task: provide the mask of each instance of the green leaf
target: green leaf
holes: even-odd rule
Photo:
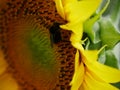
[[[93,19],[90,19],[86,21],[84,25],[84,32],[88,34],[89,37],[93,43],[98,43],[100,41],[99,32],[99,25],[96,21],[96,24],[94,20],[93,22]]]
[[[117,22],[119,18],[120,21],[119,14],[120,16],[120,0],[111,0],[114,1],[115,5],[111,4],[113,5],[110,7],[114,6],[112,11],[111,16],[112,21]]]
[[[106,65],[111,67],[119,69],[117,68],[119,68],[119,63],[118,65],[119,62],[116,57],[113,51],[114,50],[107,50],[107,52],[104,48],[100,53],[99,55],[98,62],[99,62]]]
[[[96,50],[100,49],[102,45],[101,46],[101,42],[99,42],[95,44],[91,42],[89,45],[88,49],[91,50]]]
[[[106,59],[105,48],[99,53],[98,62],[99,62],[103,64],[105,63]]]
[[[120,82],[112,84],[113,85],[118,88],[120,89]]]
[[[102,43],[101,42],[95,43],[91,42],[91,40],[89,38],[84,44],[85,49],[88,50],[98,50],[102,47]]]
[[[118,14],[120,11],[120,0],[110,0],[110,3],[108,7],[105,12],[104,11],[103,17],[107,17],[106,16],[111,18],[111,19],[115,20],[118,19],[116,18],[120,16]],[[101,5],[100,9],[103,8],[107,0],[103,0],[102,4]]]
[[[104,49],[100,52],[98,60],[99,62],[108,66],[113,67],[118,69],[119,67],[118,62],[119,62],[116,57],[113,51],[114,50],[108,50]]]
[[[119,68],[118,65],[118,61],[113,52],[111,51],[113,50],[109,50],[105,52],[106,56],[106,59],[104,64],[115,68]]]
[[[104,12],[102,16],[106,18],[110,18],[112,21],[112,22],[118,29],[120,32],[120,0],[110,0],[110,3],[106,11]],[[100,8],[99,9],[103,8],[105,3],[107,0],[103,0],[103,1]]]
[[[110,0],[108,0],[105,4],[103,8],[98,12],[100,13],[95,13],[92,17],[85,21],[87,22],[84,22],[84,32],[87,33],[93,44],[94,43],[98,43],[100,41],[99,34],[99,25],[97,21],[98,21],[98,20],[105,11],[107,8],[110,2]]]
[[[113,24],[111,24],[113,23],[109,21],[111,20],[107,20],[106,18],[106,21],[103,17],[103,19],[101,19],[99,23],[100,23],[100,37],[103,45],[107,45],[107,48],[110,49],[114,47],[120,40],[120,33],[118,32],[117,31]]]

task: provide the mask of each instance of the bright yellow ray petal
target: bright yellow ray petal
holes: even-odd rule
[[[84,90],[117,90],[119,89],[105,82],[101,82],[94,79],[94,76],[91,76],[91,74],[87,72],[86,71],[85,79],[83,83],[83,84],[86,83],[86,88],[88,88]]]
[[[92,15],[96,10],[100,4],[101,2],[101,0],[89,0],[91,1],[87,0],[54,0],[56,4],[56,7],[58,12],[61,16],[62,17],[66,20],[69,22],[67,23],[77,23],[82,22],[82,23]]]
[[[86,65],[92,74],[93,72],[93,75],[95,75],[102,79],[103,80],[109,83],[113,83],[118,82],[120,81],[120,70],[118,70],[114,68],[104,65],[98,62],[97,61],[93,62],[92,58],[85,57],[87,56],[87,54],[82,57],[83,61]],[[93,54],[94,56],[94,53]]]
[[[78,90],[88,90],[86,89],[87,87],[86,86],[85,83],[84,84],[82,83],[82,85],[79,88]],[[84,82],[84,81],[83,81]]]
[[[60,15],[63,19],[65,19],[65,15],[63,5],[62,0],[54,0],[56,5],[57,10]]]
[[[97,61],[98,57],[98,54],[108,45],[104,45],[104,46],[99,49],[101,50],[86,50],[82,51],[80,50],[83,56],[84,55],[85,56],[87,60],[89,60],[93,62],[93,61]]]
[[[60,27],[67,30],[70,30],[74,33],[72,33],[70,41],[72,42],[76,42],[74,43],[79,42],[80,43],[83,33],[83,24],[81,23],[77,24],[73,24],[73,25],[69,23],[65,25],[61,25]]]
[[[75,57],[75,72],[77,72],[79,68],[79,66],[81,61],[79,59],[79,51],[77,50]]]
[[[96,10],[100,4],[101,0],[83,0],[77,1],[79,0],[72,0],[74,1],[70,3],[68,0],[68,4],[67,2],[64,6],[65,11],[64,9],[66,16],[67,14],[66,19],[67,21],[68,19],[68,21],[73,23],[77,21],[77,22],[81,22],[82,21],[83,22],[91,16]]]
[[[84,78],[84,72],[85,72],[83,63],[81,62],[79,62],[79,52],[77,50],[75,61],[75,71],[73,77],[73,78],[70,84],[71,86],[71,90],[78,90],[78,89],[82,83]]]
[[[97,60],[98,58],[98,50],[91,50],[93,51],[89,50],[85,50],[85,52],[84,50],[86,58],[92,61],[92,62]]]
[[[93,66],[90,67],[92,68],[89,68],[89,69],[93,71],[93,74],[94,73],[98,76],[103,79],[107,82],[111,83],[115,83],[120,81],[120,70],[118,70],[114,68],[101,64],[98,62],[96,62],[96,64],[95,62]],[[97,68],[95,69],[94,70],[94,72],[93,69],[94,68]]]

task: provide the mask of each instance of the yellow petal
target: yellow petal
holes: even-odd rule
[[[83,56],[84,55],[85,56],[87,60],[89,60],[93,62],[93,61],[97,61],[98,57],[98,54],[108,45],[105,45],[101,47],[100,50],[83,50],[85,51],[81,52]]]
[[[90,70],[99,77],[109,83],[115,83],[120,81],[120,70],[118,70],[114,68],[101,64],[99,62],[95,62],[97,63],[94,63],[94,65],[89,67]],[[92,69],[95,68],[97,69]],[[91,67],[91,68],[90,69],[90,67]],[[93,70],[94,70],[94,71],[93,72]]]
[[[60,15],[63,19],[65,19],[65,15],[63,5],[62,0],[54,0],[56,5],[57,10]]]
[[[73,42],[80,42],[83,34],[83,24],[81,23],[77,24],[73,24],[67,23],[69,24],[59,26],[64,29],[71,30],[73,32],[74,36],[72,34],[71,38],[75,38],[70,40]]]
[[[94,60],[95,62],[98,58],[98,50],[87,50],[83,51],[85,52],[85,57],[93,62]]]
[[[92,74],[100,78],[100,79],[106,81],[104,82],[112,83],[119,82],[120,80],[120,70],[118,70],[114,68],[104,65],[96,61],[94,62],[90,56],[90,58],[85,56],[87,56],[87,54],[82,56],[83,61],[91,73]],[[95,53],[91,54],[94,55],[94,54]]]
[[[94,76],[93,76],[89,73],[86,71],[85,79],[83,83],[84,85],[85,83],[84,87],[85,89],[83,90],[117,90],[119,89],[105,82],[101,82],[94,79]]]
[[[79,51],[77,50],[75,57],[75,72],[77,72],[79,68],[79,66],[81,61],[79,59]]]
[[[67,17],[68,21],[72,22],[79,21],[83,21],[83,22],[87,19],[95,12],[99,5],[101,1],[102,0],[81,0],[83,1],[79,1],[73,5],[72,3],[70,7],[70,4],[68,8],[73,6],[73,8],[71,8],[70,12],[71,10],[71,14],[69,11],[68,18]]]
[[[58,0],[55,0],[56,4],[56,7],[60,6],[58,7],[61,9],[57,9],[59,13],[62,12],[60,15],[63,17],[63,15],[65,15],[65,20],[67,20],[67,21],[72,23],[76,22],[80,22],[78,21],[82,22],[89,18],[96,10],[100,4],[101,0],[60,0],[62,1]],[[62,3],[64,5],[61,5]],[[59,3],[60,5],[58,5]],[[64,14],[63,13],[64,11]]]
[[[84,78],[84,72],[85,72],[83,63],[81,62],[80,64],[79,59],[79,52],[77,50],[75,61],[75,70],[72,81],[71,81],[70,85],[72,85],[71,88],[71,90],[78,90],[78,89],[82,83]]]
[[[71,25],[67,24],[65,25],[61,25],[61,28],[69,30],[73,31],[72,32],[70,39],[72,45],[76,48],[80,50],[84,50],[84,49],[81,44],[81,40],[83,33],[83,25],[84,24],[80,23],[76,25]]]

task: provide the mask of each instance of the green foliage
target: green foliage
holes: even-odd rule
[[[120,31],[119,33],[120,29],[120,0],[111,0],[110,2],[110,4],[108,1],[106,5],[106,1],[108,0],[103,0],[103,1],[100,8],[99,9],[98,8],[99,12],[98,14],[95,14],[84,23],[84,31],[87,35],[88,39],[89,38],[85,43],[85,49],[94,50],[92,49],[96,50],[96,49],[98,50],[105,45],[107,45],[106,48],[104,48],[100,54],[98,60],[101,63],[115,68],[119,68],[120,64],[119,66],[119,59],[118,61],[115,55],[115,53],[113,53],[113,50],[117,43],[118,44],[120,41]],[[120,88],[120,82],[118,83],[111,84],[113,85],[119,88]],[[107,4],[109,3],[109,6]],[[108,6],[107,8],[105,7]]]
[[[84,32],[87,33],[89,38],[91,39],[92,43],[98,43],[100,41],[99,34],[99,25],[97,21],[105,11],[107,8],[110,2],[109,0],[108,1],[108,3],[107,1],[105,5],[99,13],[96,13],[84,23]]]
[[[118,61],[113,52],[111,51],[113,50],[109,50],[105,52],[106,59],[104,64],[115,68],[118,68]]]
[[[107,47],[107,48],[112,49],[120,40],[120,32],[119,34],[113,25],[111,21],[110,23],[110,20],[101,19],[100,22],[100,37],[103,45],[105,45],[106,43]]]

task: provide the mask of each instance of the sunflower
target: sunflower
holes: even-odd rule
[[[120,81],[120,77],[119,79],[120,74],[120,70],[118,70],[108,66],[102,64],[97,61],[98,57],[98,55],[101,50],[86,50],[82,45],[82,38],[84,30],[83,29],[84,22],[88,22],[86,20],[94,13],[99,6],[101,2],[101,0],[90,0],[92,1],[86,0],[63,0],[65,1],[59,0],[55,0],[57,11],[58,9],[58,12],[64,19],[68,21],[68,23],[64,25],[61,25],[61,28],[72,31],[71,37],[70,40],[72,44],[77,50],[77,52],[75,58],[75,70],[74,75],[70,84],[71,86],[71,90],[103,90],[101,89],[110,90],[117,90],[119,89],[115,87],[110,84],[111,83],[115,83]],[[105,7],[93,20],[95,20],[96,21],[99,17],[105,10],[109,2],[109,0]],[[91,23],[89,23],[89,24],[93,23],[91,19]]]
[[[69,84],[72,78],[74,69],[74,64],[75,48],[71,45],[69,40],[70,34],[70,32],[64,30],[59,27],[60,24],[64,24],[66,21],[62,19],[58,13],[56,11],[55,4],[53,0],[38,0],[34,1],[28,0],[8,0],[10,1],[3,0],[5,1],[0,1],[2,5],[0,3],[0,51],[1,49],[0,56],[0,90],[53,90],[70,89],[70,88]]]
[[[112,45],[108,41],[106,44],[107,39],[111,39],[104,37],[102,37],[104,44],[99,48],[93,50],[87,49],[91,41],[95,43],[96,37],[93,35],[95,34],[92,30],[93,25],[94,25],[103,13],[107,8],[109,1],[102,9],[99,13],[95,12],[100,5],[102,1],[100,0],[43,0],[12,0],[6,1],[8,0],[0,1],[0,90],[99,90],[103,89],[108,90],[118,90],[118,88],[112,85],[113,83],[120,82],[120,70],[103,64],[98,62],[99,56],[104,49],[109,46],[114,46],[116,42],[120,40],[119,34],[113,36],[117,36],[117,41],[112,40]],[[107,23],[101,21],[100,24],[103,31],[107,30],[102,26]],[[112,26],[110,22],[107,26]],[[85,32],[89,36],[84,35]],[[102,32],[103,34],[107,32]]]

